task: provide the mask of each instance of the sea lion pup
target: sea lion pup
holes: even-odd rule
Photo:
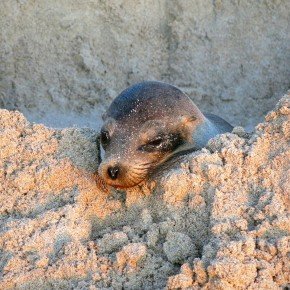
[[[122,92],[112,103],[103,117],[104,123],[101,129],[100,138],[105,154],[98,171],[101,178],[108,184],[117,188],[126,188],[136,185],[145,179],[152,170],[176,153],[189,150],[196,150],[200,149],[206,145],[209,139],[220,133],[231,132],[233,127],[220,117],[211,114],[207,115],[202,114],[201,112],[188,96],[176,87],[165,83],[153,81],[146,81],[131,86]]]

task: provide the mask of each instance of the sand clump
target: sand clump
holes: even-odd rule
[[[258,125],[253,134],[246,134],[242,128],[235,128],[234,133],[225,134],[210,140],[207,148],[184,157],[147,183],[123,192],[119,191],[104,192],[96,185],[95,172],[98,166],[97,133],[88,129],[72,129],[56,130],[29,123],[21,113],[4,110],[0,112],[0,289],[159,289],[200,289],[276,289],[289,286],[290,216],[289,176],[290,98],[289,93],[279,101],[274,110],[267,114],[265,122]]]

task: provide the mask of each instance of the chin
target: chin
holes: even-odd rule
[[[143,181],[145,180],[143,179],[135,183],[121,183],[117,184],[119,183],[114,183],[110,181],[109,182],[105,181],[108,185],[117,189],[125,189],[130,188],[136,186],[142,182]]]

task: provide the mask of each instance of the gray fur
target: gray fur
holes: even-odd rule
[[[204,113],[205,117],[214,125],[219,132],[219,134],[221,134],[227,132],[231,132],[233,128],[233,126],[231,125],[226,121],[220,117],[213,114],[208,113]]]
[[[194,149],[197,150],[202,148],[205,147],[208,141],[215,136],[222,133],[231,132],[233,128],[230,124],[220,117],[212,114],[205,114],[206,120],[204,123],[197,127],[192,136],[192,137],[194,141]]]

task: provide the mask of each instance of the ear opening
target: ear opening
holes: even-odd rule
[[[184,125],[190,124],[191,123],[197,120],[197,117],[193,115],[189,115],[191,116],[182,116],[180,119],[181,123]]]
[[[107,117],[107,112],[104,112],[102,115],[102,119],[104,122]]]

